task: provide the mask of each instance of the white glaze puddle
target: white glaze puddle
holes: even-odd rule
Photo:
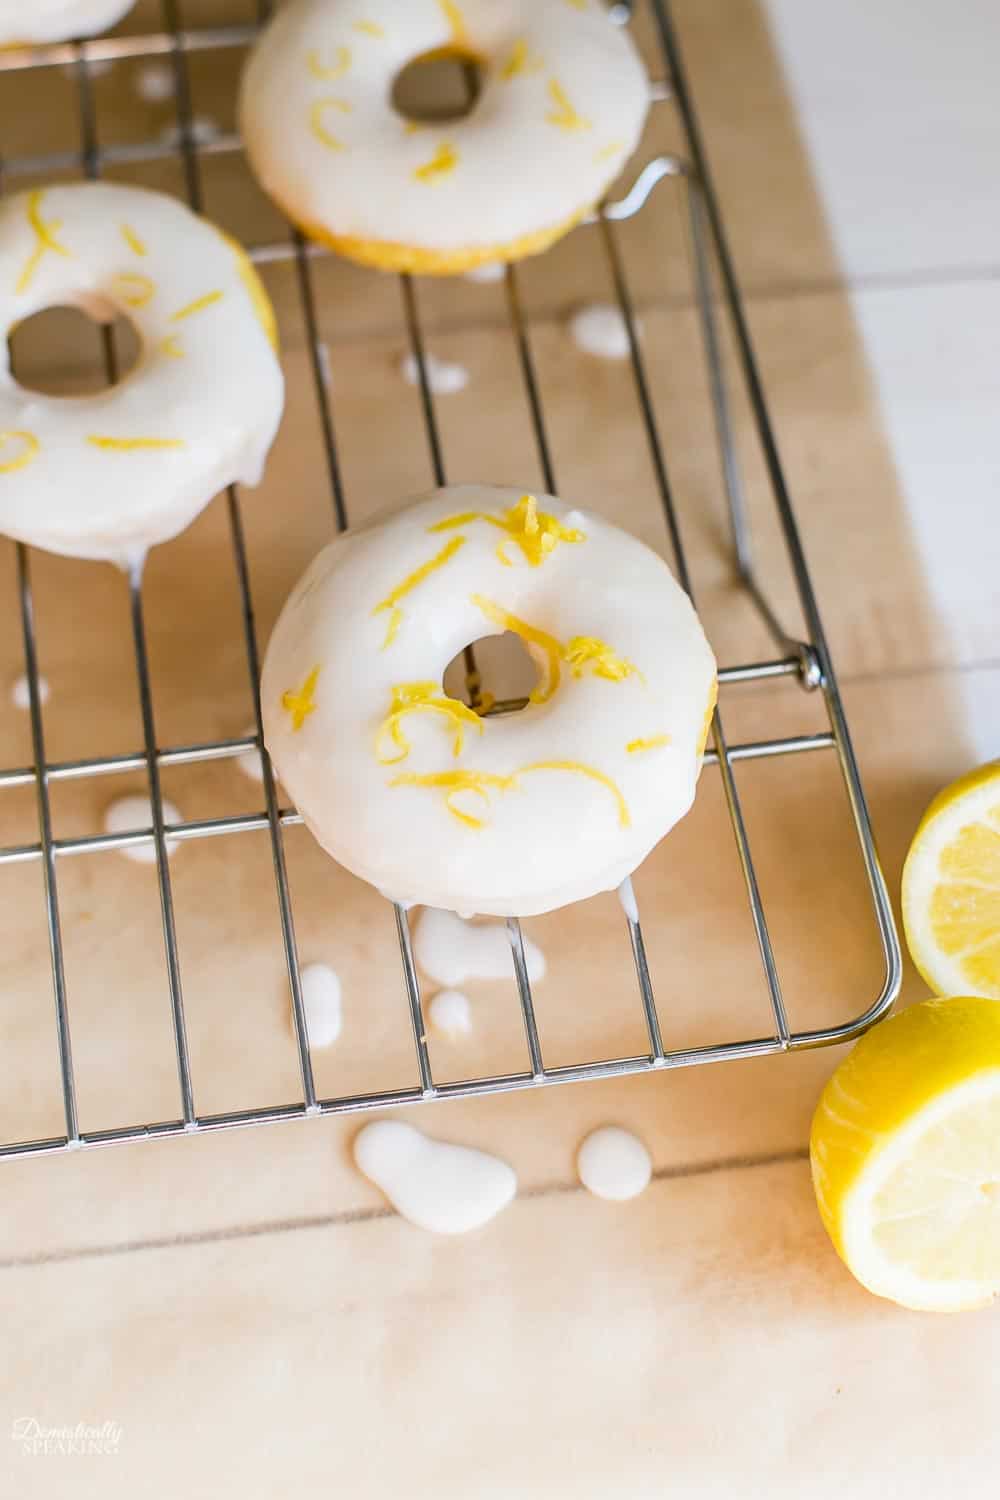
[[[114,834],[146,829],[152,826],[153,816],[150,799],[142,795],[129,795],[112,802],[104,813],[104,832]],[[117,852],[137,863],[152,864],[156,863],[156,845],[151,840],[144,844],[121,848]],[[164,799],[162,806],[164,823],[168,824],[183,822],[182,815],[174,804]],[[176,851],[179,842],[175,839],[166,838],[165,845],[168,858]]]
[[[504,262],[486,262],[464,273],[464,278],[472,283],[487,284],[498,282],[504,277],[506,268]]]
[[[619,308],[610,304],[592,304],[579,309],[570,320],[570,331],[579,348],[584,352],[600,358],[616,360],[629,358],[630,348],[625,320]],[[640,326],[637,320],[637,333]]]
[[[428,1016],[433,1029],[448,1038],[454,1040],[470,1032],[472,1026],[471,1007],[468,997],[460,990],[449,988],[440,991],[431,999],[428,1009]]]
[[[507,979],[513,976],[513,961],[509,942],[504,924],[493,921],[471,923],[451,912],[429,907],[423,910],[418,921],[414,938],[414,952],[421,969],[429,978],[446,987],[453,988],[473,979]],[[543,979],[546,970],[545,958],[539,947],[525,935],[524,946],[529,979],[533,982]]]
[[[260,751],[255,747],[235,757],[235,763],[239,770],[250,779],[256,782],[263,782],[263,766]],[[257,733],[256,725],[246,727],[239,738],[254,738]]]
[[[194,116],[190,123],[190,137],[193,144],[198,146],[207,144],[221,134],[219,124],[209,116]],[[176,148],[182,144],[182,131],[178,124],[169,124],[159,132],[159,140],[165,145]]]
[[[465,387],[469,380],[469,373],[465,367],[460,364],[441,360],[427,352],[424,357],[424,361],[428,385],[432,393],[445,395],[456,393]],[[400,366],[404,379],[411,385],[418,386],[420,382],[418,363],[414,354],[410,353],[403,358]]]
[[[105,76],[111,72],[115,62],[111,59],[96,59],[88,61],[86,66],[88,77],[96,78]],[[63,76],[75,82],[78,77],[78,68],[76,63],[61,65],[60,70]]]
[[[648,1185],[651,1177],[652,1165],[648,1150],[637,1136],[619,1127],[608,1126],[596,1129],[585,1138],[577,1153],[577,1172],[582,1183],[593,1195],[612,1201],[624,1201],[639,1195]]]
[[[342,1021],[341,985],[338,974],[329,966],[322,963],[314,963],[304,967],[301,972],[302,995],[310,1044],[315,1047],[326,1047],[335,1042],[341,1033]]]
[[[175,79],[173,67],[167,63],[153,61],[142,66],[134,76],[135,92],[145,101],[151,103],[160,103],[172,98],[175,90]]]
[[[500,1159],[478,1150],[433,1140],[404,1122],[380,1119],[364,1127],[354,1139],[353,1152],[357,1168],[380,1188],[401,1216],[419,1227],[441,1234],[461,1234],[485,1224],[510,1203],[516,1194],[517,1178],[511,1167]]]
[[[24,710],[30,709],[30,698],[29,685],[27,676],[22,674],[13,681],[10,694],[11,700],[15,707]],[[39,674],[38,682],[39,698],[42,704],[46,703],[50,696],[50,688],[47,679]]]

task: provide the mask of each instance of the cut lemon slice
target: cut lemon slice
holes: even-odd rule
[[[977,994],[1000,999],[1000,762],[989,763],[941,791],[925,813],[911,846],[903,872],[902,906],[907,942],[915,964],[936,995]]]
[[[856,1278],[873,1293],[914,1309],[948,1311],[984,1305],[1000,1290],[1000,1004],[980,996],[925,1001],[882,1023],[861,1040],[828,1081],[813,1120],[810,1147],[813,1181],[820,1213],[837,1250]]]

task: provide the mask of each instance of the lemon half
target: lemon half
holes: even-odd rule
[[[977,994],[1000,999],[1000,762],[993,762],[971,773],[944,789],[932,802],[919,825],[903,871],[902,908],[907,941],[914,962],[934,993],[944,995]]]
[[[861,1040],[828,1081],[813,1120],[810,1147],[813,1181],[821,1216],[839,1254],[857,1279],[872,1292],[913,1309],[947,1311],[983,1306],[1000,1290],[1000,1003],[980,996],[923,1001],[881,1024]]]

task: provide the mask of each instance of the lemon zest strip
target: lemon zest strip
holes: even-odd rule
[[[172,438],[119,437],[100,435],[87,435],[87,443],[103,450],[122,451],[179,449],[185,446],[184,440]]]
[[[369,35],[376,38],[382,38],[386,35],[385,30],[380,24],[374,21],[366,19],[362,19],[354,22],[353,24],[356,31]]]
[[[21,429],[0,431],[0,449],[11,440],[22,440],[26,447],[14,458],[0,464],[0,474],[13,473],[31,463],[37,456],[40,450],[40,443],[37,437],[29,431]]]
[[[257,319],[275,352],[279,352],[279,341],[277,325],[273,307],[262,280],[245,249],[239,241],[225,231],[215,226],[219,235],[233,254],[241,280],[250,299]]]
[[[580,678],[589,665],[594,675],[612,681],[622,681],[635,674],[645,684],[644,676],[633,663],[621,657],[609,646],[598,638],[590,636],[578,636],[571,639],[564,649],[563,654],[575,677]]]
[[[580,678],[588,667],[599,677],[618,683],[634,675],[645,685],[645,678],[635,665],[620,656],[606,643],[595,637],[574,637],[566,646],[550,634],[528,623],[482,595],[474,594],[470,599],[492,622],[517,635],[528,644],[538,647],[546,656],[546,680],[529,694],[529,702],[544,703],[553,696],[561,681],[561,663],[566,661],[575,677]]]
[[[500,516],[479,512],[468,512],[445,518],[428,529],[431,533],[454,529],[480,520],[506,533],[507,537],[497,545],[497,559],[506,566],[512,565],[504,549],[507,538],[515,542],[530,566],[540,566],[560,542],[575,543],[586,541],[585,533],[565,526],[552,514],[539,510],[534,495],[524,494],[517,503]]]
[[[123,238],[133,252],[143,258],[147,253],[147,247],[133,228],[127,224],[123,223],[120,227]]]
[[[568,772],[582,775],[600,784],[610,791],[616,801],[620,826],[625,829],[631,825],[629,810],[623,795],[615,782],[608,776],[596,768],[582,762],[571,760],[552,760],[535,762],[519,769],[514,776],[519,776],[540,771]]]
[[[120,272],[115,278],[115,286],[121,299],[128,307],[137,309],[146,306],[152,299],[156,291],[156,286],[151,278],[141,273],[131,272]]]
[[[174,313],[171,318],[171,322],[179,322],[197,314],[206,308],[221,300],[224,295],[223,290],[214,290],[194,300]]]
[[[317,50],[311,50],[307,55],[307,63],[310,73],[317,79],[328,81],[340,78],[350,70],[352,58],[350,49],[342,46],[337,48],[335,52],[336,62],[330,67],[324,65]]]
[[[375,754],[380,764],[388,765],[400,762],[408,756],[411,746],[401,728],[403,719],[410,713],[428,713],[442,715],[454,732],[453,753],[456,758],[463,749],[466,725],[473,725],[481,735],[484,727],[482,719],[467,705],[442,693],[439,684],[433,681],[398,684],[392,687],[390,709],[376,732]],[[387,735],[400,753],[386,754],[383,743]]]
[[[447,810],[457,819],[468,827],[479,830],[486,826],[484,820],[464,811],[451,800],[460,792],[471,792],[489,805],[488,788],[495,788],[503,792],[515,785],[516,776],[506,777],[487,772],[470,769],[457,769],[449,771],[426,773],[400,773],[389,782],[390,787],[409,786],[444,790]]]
[[[470,599],[492,622],[517,635],[527,644],[533,645],[542,651],[546,659],[546,679],[529,693],[529,701],[539,704],[547,702],[558,688],[561,676],[560,664],[563,653],[562,645],[556,638],[524,621],[487,598],[475,593]]]
[[[466,768],[430,773],[399,773],[388,783],[391,788],[405,786],[444,790],[447,810],[459,821],[477,831],[486,826],[484,820],[459,808],[452,799],[459,793],[470,792],[489,804],[488,789],[496,789],[503,793],[516,787],[520,776],[545,771],[579,774],[605,787],[615,799],[620,827],[627,828],[631,823],[629,811],[623,795],[614,781],[595,767],[572,760],[535,761],[507,776]]]
[[[458,153],[452,145],[446,142],[438,145],[433,156],[429,161],[414,169],[413,175],[418,181],[428,182],[439,176],[446,175],[455,169],[459,160]]]
[[[335,108],[348,113],[352,107],[347,101],[331,97],[327,97],[313,102],[309,112],[309,127],[316,138],[325,146],[332,150],[343,151],[347,149],[346,143],[330,132],[323,122],[323,115],[328,108]]]
[[[281,698],[281,707],[291,715],[293,733],[301,730],[307,717],[314,712],[317,706],[313,697],[321,666],[317,665],[309,673],[300,689],[285,690]]]
[[[66,258],[72,258],[72,253],[54,237],[62,226],[62,221],[53,220],[46,223],[41,216],[41,204],[45,189],[36,189],[28,193],[26,209],[29,224],[36,237],[36,244],[24,267],[14,290],[19,294],[28,289],[40,262],[47,250]]]
[[[451,29],[451,45],[455,48],[461,50],[469,50],[470,44],[467,27],[463,14],[456,0],[439,0],[440,7]]]
[[[626,744],[626,750],[628,754],[642,753],[654,749],[665,747],[671,743],[671,736],[665,733],[642,738],[634,739]]]
[[[374,607],[373,616],[388,610],[390,615],[387,631],[382,650],[388,647],[395,639],[403,619],[403,612],[399,607],[399,602],[436,570],[444,566],[466,542],[465,537],[454,537],[432,558],[413,571],[382,600]]]
[[[555,78],[550,78],[547,91],[555,107],[545,118],[547,122],[569,132],[589,130],[592,122],[578,113],[572,104],[564,88]]]
[[[509,58],[500,71],[500,77],[504,82],[522,74],[537,74],[544,66],[544,61],[540,56],[531,53],[526,39],[520,38],[514,42]]]

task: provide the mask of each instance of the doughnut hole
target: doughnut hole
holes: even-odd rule
[[[526,707],[529,695],[541,682],[542,674],[522,639],[511,631],[476,640],[453,658],[443,673],[443,687],[448,696],[463,701],[478,712],[488,709],[492,704],[503,705],[504,712],[516,711]],[[466,655],[471,651],[472,660]]]
[[[391,88],[390,101],[397,114],[416,124],[448,122],[463,118],[472,112],[481,91],[483,72],[482,64],[475,55],[452,48],[442,48],[419,55],[406,64],[397,75]]]
[[[129,319],[117,312],[110,322],[100,322],[80,307],[57,305],[36,312],[15,326],[8,339],[8,351],[12,369],[20,387],[45,395],[70,398],[96,394],[121,381],[137,364],[141,347],[137,331]],[[108,362],[106,349],[112,350],[112,363]]]

